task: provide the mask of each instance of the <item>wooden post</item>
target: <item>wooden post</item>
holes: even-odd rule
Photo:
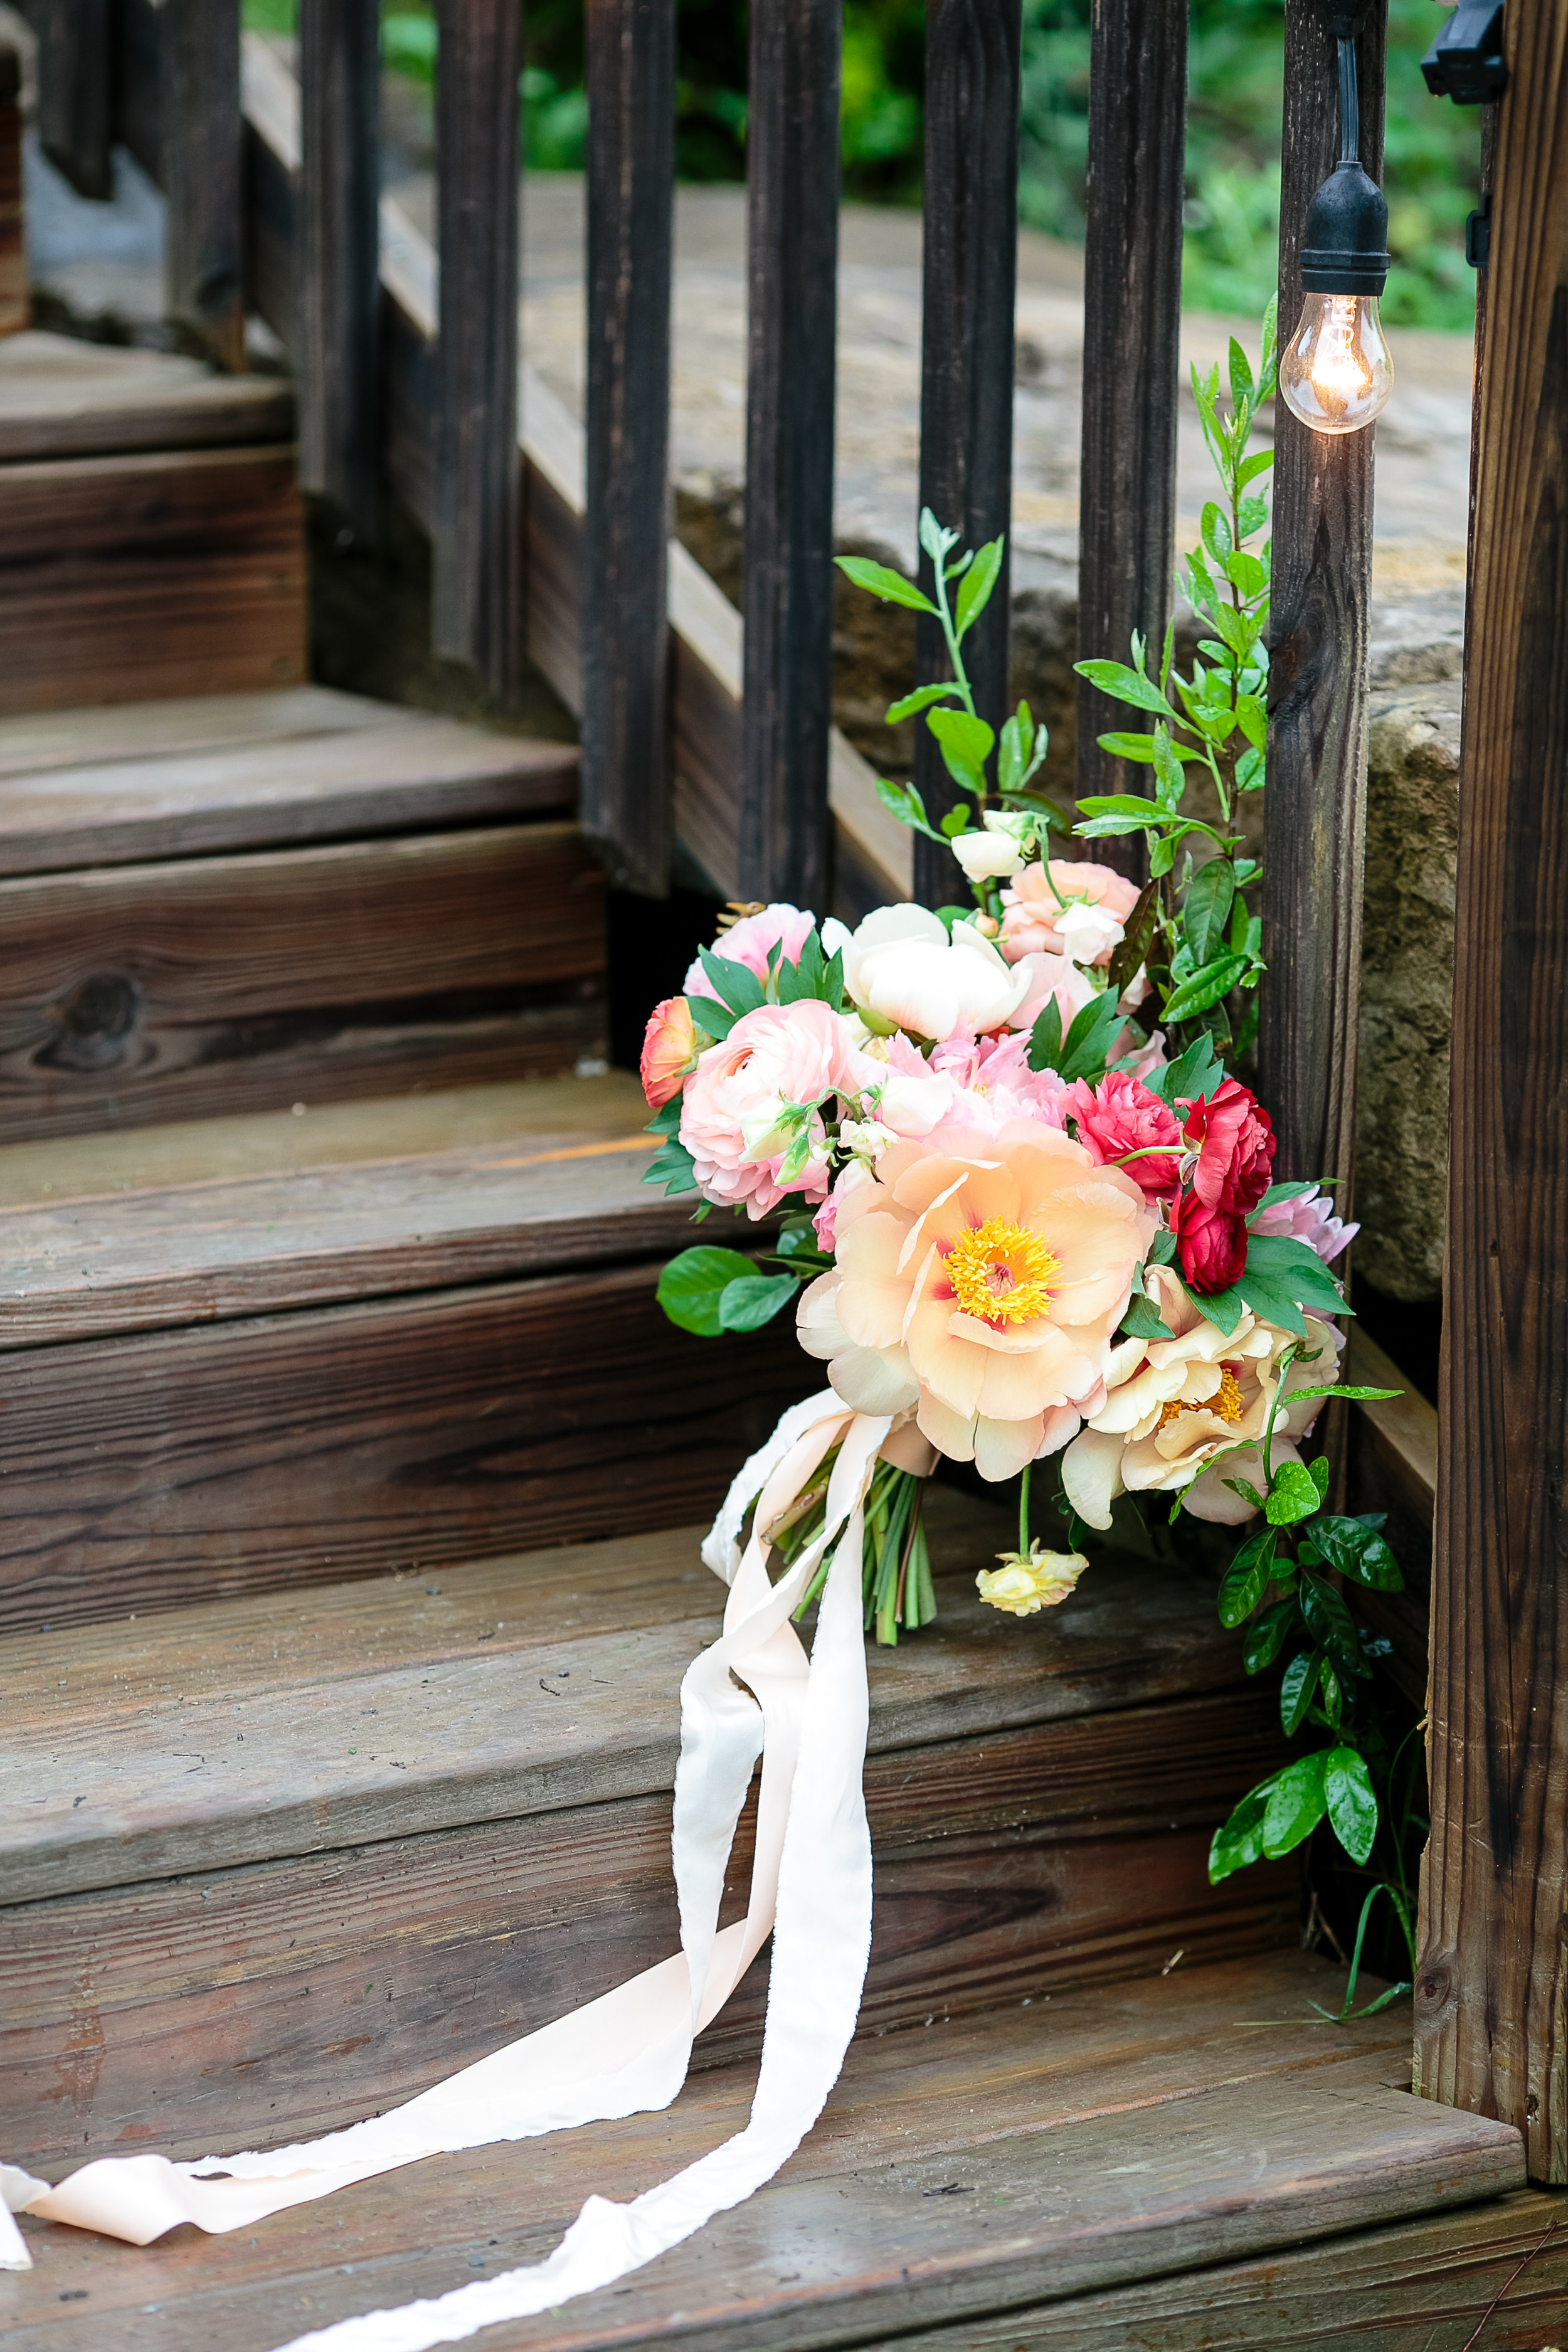
[[[1568,0],[1537,0],[1503,16],[1510,83],[1496,110],[1490,247],[1477,386],[1456,939],[1447,1252],[1432,1622],[1429,1753],[1433,1827],[1422,1877],[1422,1950],[1415,1981],[1416,2089],[1519,2127],[1534,2179],[1568,2181]]]
[[[433,530],[433,647],[437,656],[476,667],[492,693],[505,698],[515,681],[519,629],[517,400],[520,236],[520,131],[521,14],[519,0],[439,0],[437,80],[437,239],[439,268],[438,385]]]
[[[47,0],[47,5],[27,11],[37,38],[38,137],[43,152],[82,197],[103,201],[112,195],[111,129],[111,86],[117,42],[110,0]]]
[[[1128,659],[1131,632],[1144,633],[1156,665],[1170,610],[1174,533],[1187,51],[1187,0],[1099,0],[1093,13],[1086,197],[1085,313],[1079,520],[1079,658]],[[1082,679],[1078,684],[1076,771],[1079,796],[1145,789],[1096,741],[1099,734],[1135,723],[1122,707]],[[1130,837],[1096,844],[1094,856],[1131,874],[1142,867],[1142,845]]]
[[[169,317],[199,338],[216,363],[234,373],[245,368],[241,200],[240,0],[164,0],[161,35],[163,92],[161,149],[163,189],[166,197],[165,300]]]
[[[1373,429],[1335,437],[1310,431],[1277,399],[1266,838],[1262,910],[1268,974],[1262,992],[1259,1055],[1261,1083],[1280,1139],[1276,1171],[1280,1178],[1339,1179],[1338,1204],[1349,1202],[1352,1162],[1367,744],[1367,665],[1373,530]],[[1287,0],[1284,138],[1279,320],[1281,348],[1294,333],[1302,304],[1299,254],[1307,205],[1340,155],[1337,51],[1321,0]],[[1382,175],[1386,0],[1372,0],[1358,38],[1361,159],[1373,179]]]
[[[366,537],[374,530],[379,466],[379,8],[376,0],[301,0],[299,37],[302,160],[299,238],[299,312],[302,352],[299,384],[299,463],[301,486],[331,499]]]
[[[740,861],[742,896],[826,908],[831,900],[828,747],[831,720],[832,572],[840,63],[840,0],[752,0],[747,158],[750,264],[748,412],[744,572],[743,774]]]
[[[586,583],[583,633],[582,821],[618,885],[653,896],[668,888],[670,840],[670,782],[667,734],[668,640],[667,604],[668,478],[676,54],[674,0],[587,0],[586,54],[590,129],[587,172]]]
[[[921,503],[972,546],[1006,533],[1010,554],[1020,16],[1018,0],[927,0]],[[1010,565],[1005,556],[988,608],[964,642],[965,657],[980,715],[999,730],[1007,706]],[[959,870],[944,846],[915,837],[914,897],[926,904],[950,903],[962,894]],[[929,731],[918,729],[914,779],[935,822],[959,797]],[[923,616],[917,625],[917,672],[923,680],[950,674],[940,626]],[[922,552],[918,575],[929,593],[932,568]]]
[[[19,59],[14,47],[0,46],[0,335],[25,330],[31,318],[26,251],[22,174],[22,124]]]

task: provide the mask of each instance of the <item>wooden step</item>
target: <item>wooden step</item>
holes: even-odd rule
[[[1455,2352],[1491,2312],[1490,2341],[1523,2352],[1559,2326],[1568,2291],[1568,2231],[1552,2231],[1561,2200],[1524,2191],[1521,2143],[1507,2127],[1408,2095],[1408,2018],[1396,2010],[1348,2027],[1323,2024],[1309,2004],[1336,2000],[1343,1973],[1300,1953],[1272,1953],[1116,1988],[1103,1986],[857,2042],[819,2124],[775,2183],[615,2288],[486,2334],[495,2352],[602,2352],[678,2343],[688,2352],[795,2352],[896,2342],[926,2352],[1242,2352],[1251,2347],[1311,2352]],[[543,2257],[589,2192],[629,2198],[742,2126],[756,2074],[750,2060],[695,2075],[668,2113],[427,2162],[218,2241],[187,2231],[142,2251],[23,2219],[37,2269],[0,2278],[8,2352],[122,2345],[127,2352],[268,2352],[283,2335],[443,2291]]]
[[[607,1076],[148,1132],[0,1150],[0,1287],[16,1348],[0,1364],[9,1473],[0,1486],[0,1628],[72,1624],[220,1597],[679,1524],[715,1508],[736,1468],[784,1407],[819,1383],[786,1321],[752,1337],[704,1341],[672,1328],[653,1297],[660,1264],[689,1234],[689,1209],[639,1182],[652,1143],[636,1082]]]
[[[292,385],[281,378],[219,374],[191,357],[89,342],[37,329],[0,340],[0,462],[285,442],[293,437],[294,404]]]
[[[156,2137],[189,2151],[331,2126],[392,2101],[658,1959],[678,1939],[668,1853],[680,1675],[719,1627],[722,1589],[698,1560],[700,1528],[5,1644],[7,1701],[0,1776],[18,1795],[0,1828],[0,1976],[7,1989],[0,2061],[0,2146],[46,2165]],[[931,1498],[942,1618],[932,1633],[872,1657],[873,1727],[867,1789],[879,1868],[867,2028],[917,2024],[932,2014],[1295,1939],[1295,1872],[1274,1867],[1208,1887],[1207,1842],[1237,1791],[1272,1768],[1280,1737],[1270,1695],[1236,1681],[1234,1645],[1163,1573],[1110,1561],[1047,1624],[1023,1629],[980,1604],[973,1577],[1009,1538],[1005,1511],[941,1489]],[[703,2045],[708,2063],[755,2032],[765,1969]],[[731,1875],[742,1910],[749,1823]]]

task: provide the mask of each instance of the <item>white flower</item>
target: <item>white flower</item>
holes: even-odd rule
[[[925,908],[907,903],[876,909],[843,943],[846,988],[862,1009],[912,1034],[941,1043],[961,1029],[982,1034],[1004,1025],[1028,991],[1028,977],[1009,967],[993,945],[968,921],[955,921],[950,937],[940,918]]]
[[[894,1130],[875,1119],[845,1119],[840,1126],[837,1138],[843,1149],[857,1158],[871,1161],[879,1158],[887,1146],[896,1139]]]
[[[1125,926],[1100,904],[1075,899],[1056,916],[1055,928],[1062,942],[1062,952],[1073,962],[1081,966],[1093,965],[1121,941]]]
[[[918,1139],[930,1133],[948,1113],[953,1105],[955,1090],[951,1079],[939,1072],[918,1077],[893,1071],[889,1076],[877,1095],[877,1117],[899,1135]]]
[[[967,879],[973,884],[987,879],[1016,877],[1026,861],[1017,843],[1005,835],[986,830],[971,830],[952,837],[951,847]]]

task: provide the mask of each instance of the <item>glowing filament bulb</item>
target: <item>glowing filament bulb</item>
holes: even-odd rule
[[[1300,324],[1279,365],[1279,391],[1293,414],[1312,429],[1331,436],[1355,432],[1371,423],[1386,404],[1393,388],[1393,365],[1381,330],[1378,299],[1363,295],[1310,292],[1305,296]]]

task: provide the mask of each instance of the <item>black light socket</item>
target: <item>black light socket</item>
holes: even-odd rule
[[[1460,0],[1421,64],[1429,92],[1437,97],[1448,97],[1460,106],[1492,102],[1506,89],[1509,77],[1502,52],[1502,6],[1500,0]]]
[[[1318,189],[1309,208],[1300,261],[1304,292],[1382,297],[1392,258],[1386,247],[1388,208],[1382,191],[1357,161],[1342,161]]]

